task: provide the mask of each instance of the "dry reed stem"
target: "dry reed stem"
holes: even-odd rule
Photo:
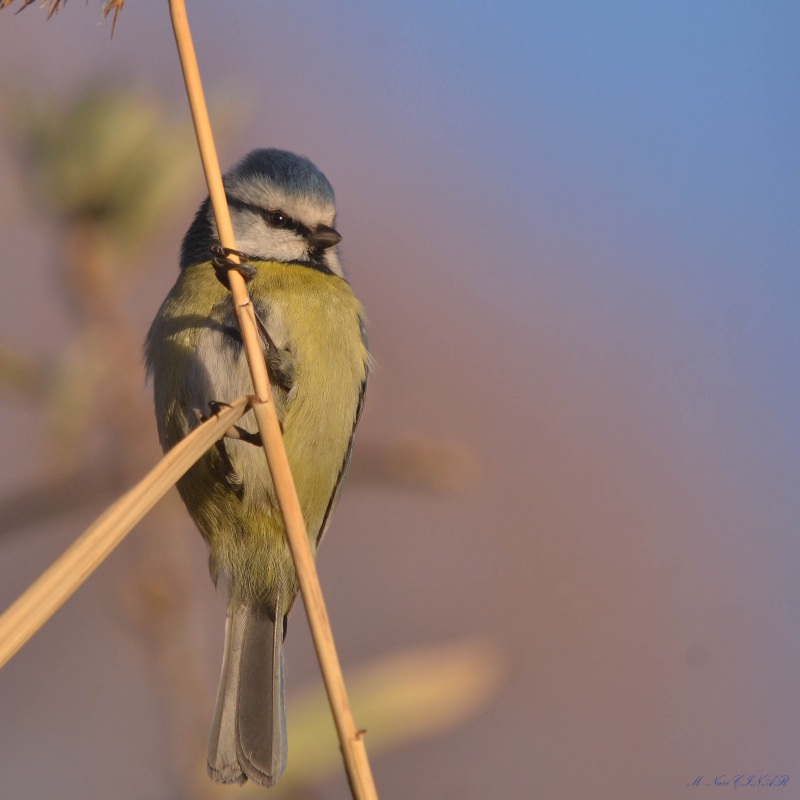
[[[229,270],[228,277],[255,391],[253,406],[297,574],[311,631],[341,746],[351,790],[356,800],[377,800],[377,794],[361,732],[356,729],[310,544],[284,446],[256,327],[255,316],[243,278],[234,270]],[[169,0],[171,17],[210,198],[222,247],[236,247],[195,53],[183,0]]]
[[[188,469],[248,410],[250,398],[244,397],[225,407],[199,426],[173,448],[139,484],[120,498],[58,559],[0,616],[0,668],[6,664],[80,586],[135,526]]]

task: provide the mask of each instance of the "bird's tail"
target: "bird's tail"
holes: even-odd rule
[[[208,767],[210,778],[219,783],[244,783],[248,778],[260,785],[272,786],[279,780],[286,766],[287,750],[284,698],[283,615],[280,602],[277,607],[256,601],[247,601],[230,608],[227,615],[225,648],[217,701],[208,744]]]

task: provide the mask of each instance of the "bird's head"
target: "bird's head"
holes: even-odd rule
[[[275,149],[258,149],[251,152],[223,177],[237,249],[258,260],[306,263],[316,268],[343,274],[335,248],[342,236],[335,230],[335,205],[333,189],[325,176],[310,160],[286,151]],[[209,201],[205,200],[183,240],[181,267],[209,260],[211,246],[218,243],[217,231]]]

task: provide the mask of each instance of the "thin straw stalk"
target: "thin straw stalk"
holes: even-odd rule
[[[199,426],[172,449],[141,482],[118,500],[59,557],[0,617],[0,668],[6,664],[82,584],[134,527],[175,483],[248,409],[250,398],[244,397],[225,407]]]
[[[284,446],[258,335],[254,312],[243,278],[233,269],[228,274],[235,310],[241,331],[254,388],[253,408],[286,530],[311,631],[336,727],[353,796],[359,800],[378,799],[361,732],[356,730],[316,568]],[[199,148],[221,245],[228,248],[236,247],[188,20],[184,0],[169,0],[171,17]]]

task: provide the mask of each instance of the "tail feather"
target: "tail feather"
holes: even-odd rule
[[[208,745],[207,756],[209,776],[216,782],[228,784],[233,783],[244,783],[247,779],[238,762],[236,751],[236,709],[239,690],[239,679],[242,649],[244,640],[242,616],[247,614],[247,606],[240,606],[233,611],[229,610],[226,621],[226,632],[222,668],[214,716],[212,722]]]
[[[248,778],[261,785],[273,786],[285,770],[287,753],[284,701],[283,616],[279,603],[276,608],[254,601],[239,605],[229,611],[226,623],[226,640],[220,684],[208,747],[208,767],[211,778],[220,783],[244,783]]]

